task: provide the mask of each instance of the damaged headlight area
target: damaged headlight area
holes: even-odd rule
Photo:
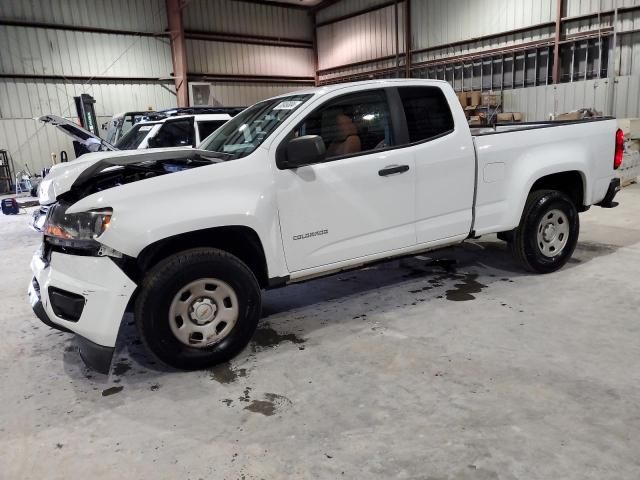
[[[43,231],[46,241],[51,245],[70,249],[91,250],[98,250],[101,245],[95,240],[108,229],[113,214],[112,209],[108,208],[77,213],[67,213],[70,204],[58,203],[50,208],[45,222]]]

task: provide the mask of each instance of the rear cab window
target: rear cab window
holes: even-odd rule
[[[442,90],[438,87],[420,86],[398,87],[398,92],[405,112],[410,143],[422,142],[448,134],[454,130],[454,120],[447,100]]]

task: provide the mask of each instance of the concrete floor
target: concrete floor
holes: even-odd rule
[[[574,259],[562,271],[546,276],[527,275],[514,267],[502,243],[491,236],[436,255],[458,259],[457,271],[449,272],[418,257],[266,293],[263,321],[253,344],[230,364],[208,371],[185,373],[164,368],[147,358],[127,317],[110,376],[98,375],[84,368],[71,337],[40,325],[27,304],[28,263],[40,237],[26,228],[26,217],[0,217],[0,324],[4,329],[0,350],[0,479],[54,478],[285,479],[328,478],[435,479],[640,479],[640,339],[638,277],[640,262],[640,188],[632,185],[619,195],[620,207],[610,210],[594,208],[582,216],[582,234]]]

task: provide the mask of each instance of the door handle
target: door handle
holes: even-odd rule
[[[396,174],[400,174],[408,171],[411,168],[407,165],[390,165],[378,171],[379,176],[387,176]]]

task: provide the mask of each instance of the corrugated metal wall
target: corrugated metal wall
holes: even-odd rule
[[[387,0],[342,0],[320,10],[316,15],[316,21],[319,23],[325,22],[342,16],[351,14],[368,8],[377,6],[385,2]]]
[[[9,149],[17,166],[28,164],[34,171],[48,165],[50,153],[65,149],[73,157],[70,140],[54,128],[42,125],[33,118],[48,113],[69,117],[75,116],[74,96],[84,93],[94,96],[99,124],[121,111],[171,108],[176,105],[174,84],[170,77],[173,70],[169,38],[166,34],[167,17],[165,0],[0,0],[0,20],[13,24],[0,25],[0,73],[6,76],[0,80],[0,147]],[[308,49],[231,41],[232,35],[222,41],[187,39],[188,67],[189,73],[233,75],[289,76],[314,78],[314,56],[310,45],[313,38],[312,17],[304,10],[230,0],[191,0],[183,12],[184,29],[190,31],[295,39],[309,43]],[[220,103],[228,105],[248,105],[264,98],[302,88],[298,82],[215,82],[214,91]],[[83,28],[117,31],[77,31]],[[36,78],[38,76],[60,76],[56,79]],[[20,25],[20,21],[26,24],[42,24],[38,26]],[[82,77],[70,80],[64,77]]]
[[[361,74],[371,70],[387,69],[391,75],[405,64],[405,2],[401,0],[397,1],[398,20],[396,25],[396,3],[380,0],[344,0],[319,11],[316,17],[317,33],[318,62],[320,73],[319,78],[322,83],[338,78]],[[365,9],[365,13],[339,20],[344,15],[356,14]],[[341,66],[358,62],[359,65]]]
[[[395,55],[396,49],[395,6],[390,6],[338,22],[319,27],[317,33],[319,69],[322,70],[350,63],[364,61],[386,56]],[[399,52],[403,54],[405,50],[404,15],[404,2],[398,4],[398,26]]]
[[[231,0],[193,0],[187,6],[183,14],[185,33],[190,34],[205,32],[212,34],[234,34],[222,40],[187,38],[187,63],[190,77],[214,77],[218,75],[239,75],[273,77],[299,77],[312,81],[314,76],[314,56],[311,42],[313,38],[312,16],[306,10]],[[280,93],[300,88],[299,84],[282,81],[258,82],[248,84],[228,82],[215,83],[217,89],[223,86],[219,101],[226,105],[248,105],[266,97],[272,92]],[[255,42],[277,43],[284,40],[306,41],[306,46],[261,45]],[[238,34],[253,37],[254,43],[235,38]],[[228,99],[234,99],[230,104]]]
[[[313,35],[311,16],[305,10],[279,7],[266,4],[262,5],[230,0],[192,0],[185,9],[183,17],[185,30],[211,31],[250,35],[293,38],[303,40],[311,40]]]
[[[133,34],[86,32],[64,29],[6,25],[0,26],[0,73],[15,77],[0,79],[0,148],[8,148],[18,169],[26,163],[33,171],[50,165],[50,153],[65,149],[73,159],[73,148],[68,138],[56,129],[39,123],[33,118],[50,113],[72,118],[76,115],[73,97],[86,92],[96,99],[96,113],[100,124],[116,113],[127,110],[171,107],[176,105],[173,82],[156,80],[171,75],[172,65],[169,42],[166,36],[154,36],[149,34],[163,34],[166,28],[166,9],[164,0],[93,0],[55,0],[49,1],[23,0],[0,0],[1,19],[6,21],[127,31]],[[47,79],[37,76],[60,76],[60,79]],[[84,77],[83,80],[68,80],[63,77]],[[120,77],[109,81],[107,77]],[[140,31],[147,35],[135,35]]]
[[[605,113],[612,112],[619,118],[640,116],[640,32],[640,11],[623,12],[619,13],[616,29],[618,33],[614,62],[616,77],[612,111],[609,105],[609,79],[605,78],[596,80],[578,81],[554,85],[518,89],[504,92],[504,106],[507,111],[523,111],[527,120],[541,120],[547,118],[550,113],[561,113],[585,107],[589,107]],[[599,16],[565,22],[564,33],[569,35],[613,27],[613,16],[607,13],[615,8],[640,7],[640,0],[567,0],[564,16],[569,18],[581,15],[603,13]]]
[[[34,75],[94,76],[127,77],[156,77],[167,76],[172,70],[171,56],[167,38],[69,31],[52,29],[3,26],[0,30],[0,44],[3,50],[0,68],[3,73]]]
[[[75,108],[72,98],[84,92],[92,95],[98,102],[95,106],[99,124],[104,123],[115,113],[131,110],[133,106],[140,110],[169,108],[175,105],[175,96],[173,92],[173,83],[159,85],[153,82],[135,82],[117,81],[84,83],[52,80],[22,79],[1,79],[0,84],[0,147],[9,150],[18,169],[23,168],[25,163],[33,170],[38,170],[50,164],[50,154],[66,150],[69,156],[73,159],[73,147],[70,139],[55,128],[41,124],[35,118],[44,114],[53,113],[75,120]]]
[[[419,49],[445,45],[450,43],[540,24],[555,21],[556,0],[477,0],[419,1],[414,0],[411,5],[412,24],[412,49]],[[518,40],[527,40],[526,36]]]
[[[599,79],[553,85],[511,90],[505,90],[503,99],[505,111],[523,112],[527,121],[547,120],[550,114],[555,113],[567,112],[581,108],[593,108],[602,112],[608,111],[608,79]],[[616,78],[616,88],[614,100],[616,116],[620,118],[631,117],[638,117],[640,110],[640,76],[625,76]]]
[[[598,45],[597,33],[590,41],[575,45],[575,69],[571,75],[561,72],[564,83],[548,86],[551,65],[547,62],[554,35],[557,0],[411,0],[411,34],[412,64],[437,61],[437,66],[413,71],[412,76],[447,78],[458,89],[462,88],[464,78],[464,89],[480,88],[480,78],[485,89],[488,78],[506,75],[505,87],[515,89],[505,91],[505,108],[524,112],[529,120],[545,119],[551,112],[559,113],[581,107],[593,107],[607,113],[607,79],[583,79],[599,76],[598,69],[602,67],[592,56]],[[321,71],[320,80],[326,82],[357,78],[395,76],[393,60],[379,58],[392,54],[395,48],[393,29],[394,22],[392,6],[372,11],[333,23],[327,22],[387,3],[382,0],[344,0],[320,11],[315,21],[323,25],[318,30],[319,63]],[[614,104],[617,116],[640,116],[640,11],[621,11],[616,27],[618,33],[614,62],[616,79]],[[603,28],[605,36],[613,24],[612,8],[640,7],[640,0],[566,0],[562,39]],[[510,52],[502,65],[499,53],[480,54],[503,47],[522,48],[512,58]],[[446,71],[442,66],[445,60],[474,53],[464,66],[449,64]],[[570,44],[562,46],[561,58],[571,57],[574,47]],[[404,51],[404,21],[400,20],[401,51]],[[601,13],[586,19],[571,20],[572,16]],[[526,55],[522,46],[537,41]],[[585,53],[590,60],[587,66],[584,57]],[[345,64],[361,62],[351,66]],[[404,1],[401,10],[404,14]]]
[[[211,82],[213,86],[213,97],[220,103],[224,105],[236,105],[240,106],[253,104],[261,100],[304,88],[300,85],[295,83],[275,83],[268,84],[257,82],[246,82],[242,83],[232,82]]]
[[[138,31],[154,33],[164,32],[167,24],[165,4],[164,0],[46,0],[1,0],[2,19],[6,19],[62,25]]]
[[[616,7],[620,8],[636,6],[640,5],[639,0],[566,0],[566,16],[569,17],[601,11],[607,11],[612,10]]]
[[[187,39],[187,64],[189,73],[229,74],[277,76],[313,77],[313,50],[304,48],[260,45]]]

